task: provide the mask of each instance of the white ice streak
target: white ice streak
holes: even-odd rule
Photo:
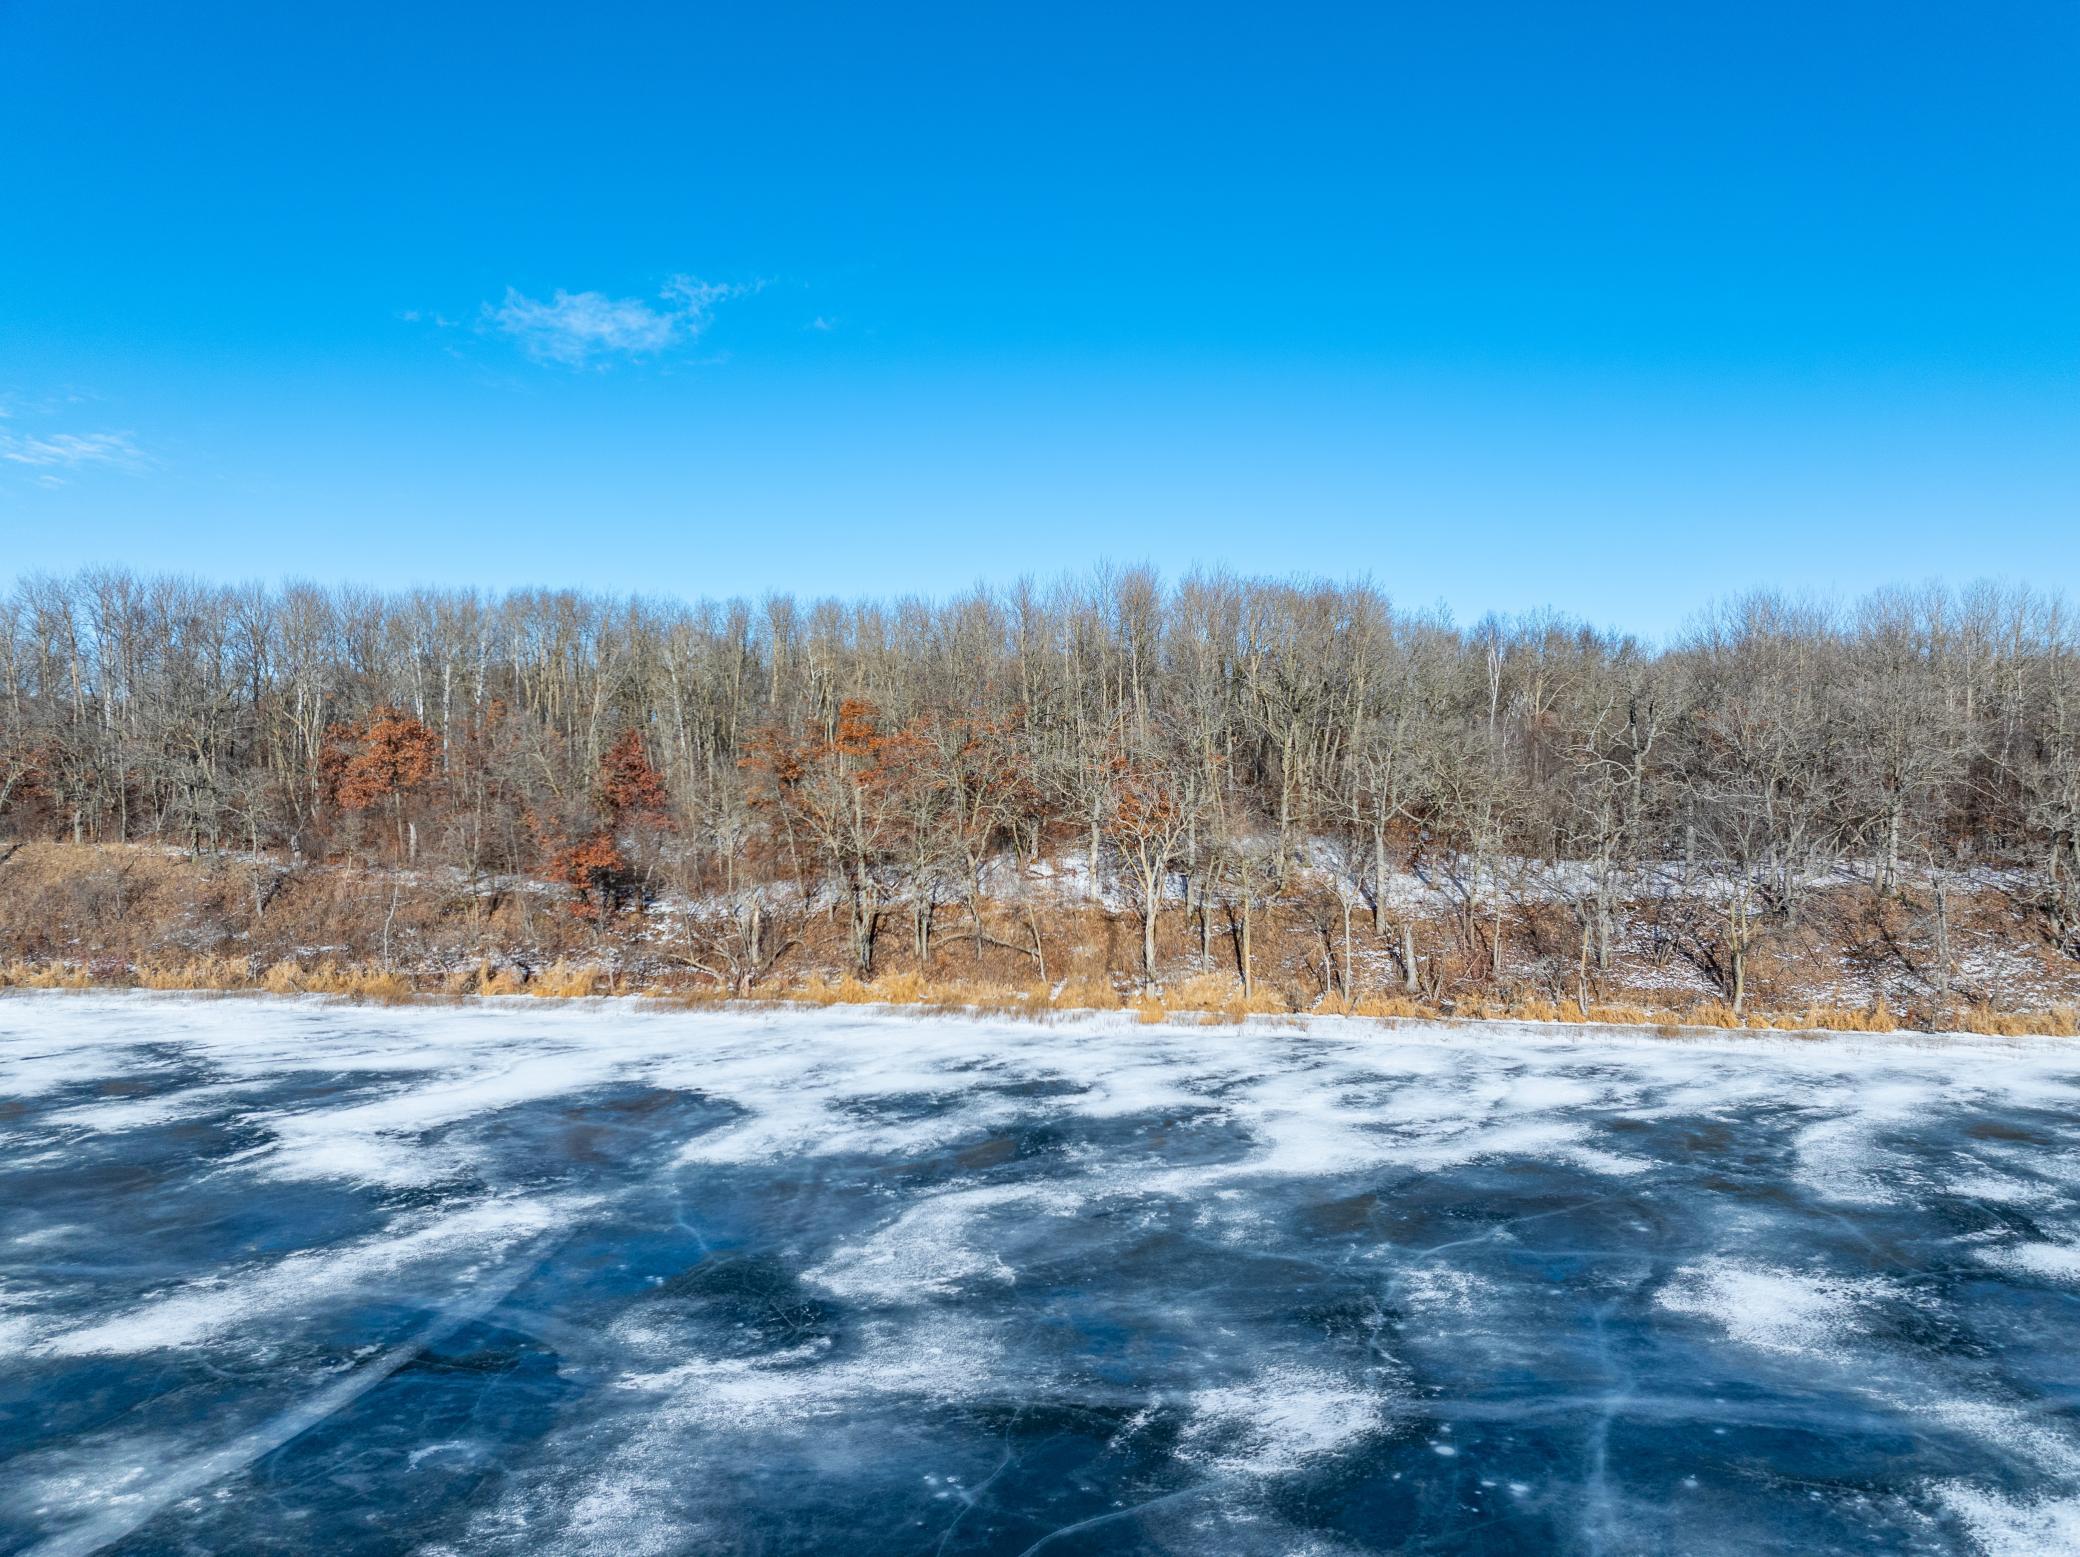
[[[42,1513],[69,1491],[71,1504],[89,1509],[88,1516],[29,1548],[23,1557],[87,1557],[124,1539],[172,1505],[241,1470],[339,1412],[465,1324],[482,1317],[507,1296],[525,1273],[527,1262],[520,1259],[474,1283],[463,1296],[444,1304],[432,1322],[412,1337],[361,1362],[272,1417],[211,1448],[186,1454],[180,1445],[132,1441],[88,1478],[74,1476],[69,1486],[45,1486]]]
[[[918,1322],[876,1321],[863,1326],[859,1354],[831,1359],[827,1338],[753,1358],[694,1359],[656,1372],[627,1375],[618,1387],[658,1398],[650,1411],[655,1422],[739,1430],[789,1429],[865,1400],[902,1399],[956,1402],[994,1388],[1001,1352],[996,1340],[946,1315]]]
[[[572,1456],[592,1462],[574,1488],[567,1472],[546,1488],[517,1487],[493,1522],[504,1528],[523,1528],[528,1551],[642,1553],[718,1549],[724,1542],[708,1538],[686,1502],[697,1499],[705,1481],[688,1467],[719,1434],[792,1436],[819,1429],[839,1429],[860,1410],[959,1403],[993,1390],[1006,1390],[1005,1361],[995,1340],[944,1315],[918,1322],[874,1318],[861,1327],[856,1354],[834,1359],[827,1338],[752,1358],[701,1358],[617,1380],[617,1388],[642,1402],[635,1430],[598,1460],[594,1442]],[[630,1332],[621,1338],[641,1345],[646,1338]]]
[[[903,1304],[955,1292],[971,1280],[1010,1285],[1017,1277],[1000,1252],[971,1236],[978,1221],[1007,1210],[1024,1217],[1073,1215],[1083,1202],[1076,1194],[1057,1185],[975,1187],[936,1195],[907,1210],[862,1241],[841,1246],[824,1262],[804,1272],[803,1279],[840,1297],[867,1302]]]
[[[273,1262],[190,1283],[116,1314],[42,1337],[32,1349],[53,1357],[135,1353],[208,1344],[226,1338],[252,1340],[267,1320],[345,1300],[429,1262],[468,1261],[455,1277],[465,1283],[481,1272],[476,1262],[490,1259],[564,1221],[584,1204],[572,1199],[498,1199],[415,1221],[398,1229],[328,1249],[300,1251]]]

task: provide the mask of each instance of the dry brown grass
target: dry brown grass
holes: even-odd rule
[[[393,970],[355,966],[342,968],[328,962],[308,976],[308,989],[313,993],[384,1003],[401,1003],[411,999],[419,992],[410,978]]]
[[[1029,1018],[1041,1015],[1050,1010],[1047,987],[1033,982],[1018,983],[976,979],[927,981],[915,1003],[934,1012],[950,1015],[985,1015]]]
[[[124,986],[159,991],[259,991],[392,1003],[431,998],[526,995],[556,1000],[631,992],[693,1008],[726,1003],[729,991],[706,984],[633,986],[595,966],[562,959],[527,978],[512,966],[494,967],[489,960],[438,978],[328,959],[308,965],[284,958],[259,971],[237,956],[200,956],[146,962],[133,969],[73,962],[18,960],[0,965],[0,989],[77,989]],[[1209,1025],[1238,1024],[1251,1016],[1286,1016],[1295,1009],[1291,995],[1261,985],[1246,999],[1234,975],[1208,971],[1124,999],[1110,975],[1081,972],[1052,988],[1036,982],[938,981],[907,969],[867,980],[816,973],[794,984],[761,989],[752,998],[814,1005],[885,1004],[960,1014],[1043,1017],[1053,1013],[1129,1011],[1138,1024],[1157,1025],[1179,1017]],[[1588,1005],[1533,997],[1461,1001],[1449,1016],[1421,999],[1375,992],[1351,1002],[1318,1001],[1313,1014],[1383,1020],[1505,1020],[1646,1028],[1665,1038],[1700,1029],[1883,1034],[1904,1025],[1882,999],[1865,1008],[1815,1004],[1795,1010],[1734,1012],[1724,1001],[1706,1001],[1669,1011],[1631,1004]],[[2080,1037],[2080,1006],[2013,1013],[1982,1004],[1915,1018],[1928,1028],[2002,1037]]]
[[[759,988],[750,997],[825,1006],[840,1004],[884,1004],[926,1008],[949,1013],[1032,1015],[1068,1003],[1052,1001],[1047,987],[1034,983],[1014,983],[985,980],[933,980],[913,970],[902,970],[863,981],[852,975],[835,978],[819,971],[791,984]],[[727,1000],[727,991],[706,990],[708,1000]]]
[[[250,988],[253,982],[250,966],[244,959],[224,957],[199,957],[176,963],[148,963],[137,968],[133,976],[136,987],[149,990],[172,991],[229,991]]]
[[[818,972],[795,984],[774,989],[770,992],[773,997],[785,1001],[796,1001],[813,1005],[852,1004],[863,1003],[871,998],[864,984],[854,977],[833,980]]]
[[[402,1003],[424,994],[410,976],[390,970],[357,965],[343,966],[329,959],[307,967],[286,958],[275,963],[256,978],[248,977],[243,984],[214,986],[222,988],[257,988],[275,994],[312,994],[385,1003]]]
[[[1807,1007],[1795,1024],[1799,1028],[1862,1033],[1882,1033],[1896,1031],[1899,1025],[1882,996],[1871,1007],[1860,1009],[1818,1005]]]
[[[284,995],[302,992],[302,968],[292,960],[284,959],[278,961],[265,970],[259,980],[259,987],[270,993]]]
[[[85,965],[69,965],[61,963],[34,963],[17,961],[0,967],[0,988],[45,989],[83,989],[92,987],[99,982]]]
[[[601,992],[600,987],[605,975],[596,967],[560,960],[529,977],[520,990],[532,997],[554,999],[586,998]]]
[[[727,988],[708,982],[690,983],[644,989],[636,992],[640,998],[684,1009],[695,1009],[729,1004],[733,997]],[[750,999],[756,1002],[764,997],[755,991]]]
[[[2038,1012],[2004,1012],[1985,1005],[1975,1005],[1952,1013],[1939,1024],[1943,1029],[1997,1037],[2080,1037],[2080,1008],[2061,1006]]]
[[[1672,1013],[1681,1026],[1707,1028],[1736,1029],[1744,1028],[1759,1020],[1751,1014],[1736,1013],[1728,1002],[1715,1000],[1695,1003]]]
[[[301,862],[263,895],[259,891],[287,866],[149,847],[30,841],[6,855],[0,880],[0,988],[248,989],[380,1000],[515,995],[562,999],[627,991],[703,1006],[730,998],[728,991],[682,970],[660,971],[641,983],[609,971],[620,957],[655,954],[640,941],[614,939],[646,928],[638,915],[603,932],[549,912],[524,891],[483,898],[406,880],[400,907],[390,875],[376,867]],[[2044,953],[2041,980],[2002,992],[2001,1005],[1940,1005],[1924,994],[1907,1010],[1841,1005],[1830,984],[1801,978],[1878,929],[1919,933],[1891,907],[1868,908],[1853,896],[1810,918],[1811,934],[1755,955],[1753,991],[1770,1005],[1735,1017],[1723,1003],[1629,983],[1629,966],[1614,970],[1610,1003],[1550,997],[1559,990],[1482,993],[1481,971],[1448,963],[1433,1000],[1379,988],[1353,999],[1316,997],[1309,925],[1272,911],[1260,922],[1258,990],[1246,1001],[1232,972],[1198,971],[1149,990],[1119,969],[1136,960],[1131,926],[1087,905],[1063,903],[1042,913],[1038,925],[1055,988],[1034,982],[1032,961],[1011,947],[993,947],[971,959],[955,935],[921,972],[892,944],[891,970],[868,982],[842,974],[850,952],[842,922],[806,919],[782,980],[749,991],[750,1000],[889,1006],[1040,1018],[1054,1012],[1132,1012],[1135,1020],[1231,1022],[1296,1012],[1389,1021],[1489,1018],[1618,1026],[1886,1033],[1903,1027],[2010,1035],[2080,1036],[2080,971]],[[1954,904],[1958,933],[2015,941],[2012,907],[1996,893]],[[1175,915],[1164,955],[1180,959],[1193,947]],[[997,925],[1001,939],[1023,945],[1031,927],[1016,915]],[[384,971],[382,928],[394,917],[389,947],[412,972]],[[1525,922],[1510,933],[1512,962],[1525,948],[1518,930],[1559,933],[1563,926]]]
[[[525,974],[511,966],[493,970],[487,966],[479,969],[477,994],[485,996],[505,996],[522,994],[525,988]]]
[[[1654,1014],[1645,1008],[1632,1005],[1610,1004],[1592,1004],[1587,1010],[1585,1021],[1601,1025],[1628,1026],[1649,1026],[1655,1019]]]
[[[1050,993],[1049,1005],[1056,1010],[1118,1010],[1122,1003],[1120,993],[1109,975],[1080,972],[1065,979]]]
[[[864,987],[867,993],[866,998],[874,1002],[903,1005],[919,1004],[934,997],[934,987],[923,974],[913,970],[880,975]]]
[[[1210,971],[1196,974],[1163,989],[1156,1000],[1166,1015],[1194,1015],[1208,1023],[1239,1023],[1253,1015],[1290,1015],[1294,1003],[1284,994],[1262,984],[1245,996],[1239,976],[1226,972]],[[1143,1021],[1161,1019],[1142,1016]]]
[[[1432,1007],[1409,996],[1372,993],[1359,996],[1350,1009],[1350,1015],[1376,1019],[1434,1019],[1438,1014]]]

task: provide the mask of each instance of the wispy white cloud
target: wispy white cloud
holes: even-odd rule
[[[29,468],[49,485],[62,480],[63,475],[96,466],[132,470],[142,469],[151,463],[129,432],[51,433],[35,434],[0,431],[0,463]]]
[[[576,367],[603,365],[611,360],[653,357],[696,341],[709,325],[715,305],[757,289],[750,286],[704,282],[690,275],[673,276],[655,299],[616,298],[594,291],[572,293],[558,288],[546,302],[509,287],[501,303],[483,307],[484,326],[512,338],[531,358]]]

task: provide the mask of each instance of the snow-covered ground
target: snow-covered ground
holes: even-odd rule
[[[369,1009],[308,1001],[54,994],[0,1000],[0,1551],[458,1552],[1997,1552],[2080,1552],[2080,1046],[1979,1040],[1659,1040],[1528,1028],[1146,1027],[1095,1018],[1040,1026],[839,1010],[677,1013],[617,1002]]]

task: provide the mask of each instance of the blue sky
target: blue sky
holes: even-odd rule
[[[114,561],[225,578],[573,585],[668,594],[938,592],[1114,560],[1372,578],[1400,599],[1477,614],[1549,606],[1657,634],[1709,599],[1759,583],[1824,591],[1982,575],[2080,587],[2080,10],[2067,3],[1297,6],[310,6],[0,0],[0,533],[13,572]]]

